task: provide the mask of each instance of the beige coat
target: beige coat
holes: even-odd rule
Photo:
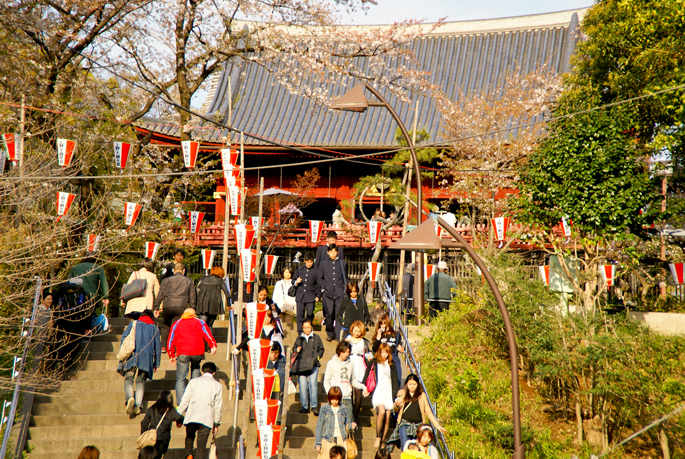
[[[419,406],[422,416],[424,424],[427,424],[427,418],[432,423],[435,428],[441,427],[441,425],[438,421],[433,414],[427,398],[425,394],[426,393],[422,393],[418,400]],[[396,399],[401,399],[402,403],[400,406],[394,405],[394,409],[399,412],[397,420],[397,426],[400,422],[404,411],[404,401],[405,391],[406,390],[402,389],[398,391]]]
[[[142,312],[146,309],[152,310],[155,297],[158,295],[160,289],[160,285],[156,275],[145,268],[141,268],[140,270],[132,273],[127,283],[131,283],[134,279],[147,279],[147,284],[146,295],[143,297],[135,298],[128,301],[126,305],[125,314],[128,314],[132,312]]]

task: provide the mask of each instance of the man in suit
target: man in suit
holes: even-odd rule
[[[185,450],[184,456],[188,458],[205,459],[206,455],[206,447],[210,432],[217,433],[222,418],[222,386],[214,377],[218,367],[212,362],[205,362],[202,367],[203,375],[190,381],[178,408],[178,413],[185,416],[184,423],[186,427]],[[196,455],[192,455],[196,434],[197,436],[197,450]]]
[[[319,301],[321,288],[318,282],[319,272],[314,266],[314,258],[311,252],[307,252],[304,256],[305,265],[298,268],[295,273],[294,278],[294,283],[297,287],[296,296],[296,304],[297,308],[296,317],[298,336],[302,331],[302,324],[305,319],[314,320],[314,312],[315,302]]]
[[[327,254],[329,258],[322,260],[319,270],[319,283],[321,287],[323,302],[323,307],[326,326],[327,340],[329,342],[340,337],[341,325],[335,321],[338,309],[344,296],[347,282],[346,267],[339,255],[337,244],[333,244],[329,245]]]
[[[320,271],[321,267],[321,261],[329,258],[327,254],[331,244],[335,244],[337,247],[337,233],[334,231],[329,231],[327,234],[327,245],[322,245],[317,248],[315,260],[314,267]],[[342,247],[338,246],[338,256],[344,265],[344,253]]]

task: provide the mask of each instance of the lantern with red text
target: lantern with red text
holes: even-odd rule
[[[568,243],[569,242],[572,235],[572,227],[573,223],[572,220],[570,220],[568,216],[564,216],[561,220],[560,225],[564,236],[567,238],[566,243]]]
[[[601,274],[607,288],[614,286],[616,271],[616,265],[600,265],[599,268],[600,274]]]
[[[68,193],[64,192],[57,192],[57,222],[63,216],[67,213],[73,202],[75,198],[75,194]]]
[[[261,369],[265,369],[267,364],[269,355],[272,345],[272,341],[265,339],[249,339],[248,344],[249,358],[252,372]]]
[[[374,246],[376,245],[380,237],[381,232],[382,222],[378,221],[369,221],[367,225],[368,229],[369,240],[371,245]]]
[[[142,206],[138,204],[130,202],[125,202],[125,224],[129,227],[133,225],[136,221],[142,208]]]
[[[263,227],[264,223],[264,217],[258,217],[252,216],[254,217],[250,217],[250,220],[251,224],[254,228],[256,230]]]
[[[202,257],[203,269],[208,270],[212,269],[214,259],[216,254],[216,250],[203,249],[201,252]]]
[[[245,305],[245,309],[247,328],[247,334],[250,339],[255,339],[259,338],[263,327],[263,323],[266,315],[269,311],[269,307],[266,303],[252,302]]]
[[[191,169],[195,167],[197,157],[200,145],[200,142],[190,141],[182,141],[182,150],[185,167]]]
[[[275,273],[275,269],[278,261],[279,256],[273,255],[266,255],[264,258],[264,266],[265,274],[268,275],[272,275]]]
[[[239,176],[239,170],[236,165],[237,164],[238,152],[229,148],[221,149],[221,153],[222,167],[225,181],[228,186],[236,186],[236,180]]]
[[[275,425],[278,411],[281,402],[277,400],[261,399],[255,399],[254,409],[255,413],[255,423],[258,428]]]
[[[240,252],[245,249],[249,249],[252,245],[254,240],[255,232],[254,228],[250,225],[240,224],[235,224],[234,229],[236,244],[236,248],[238,252]]]
[[[241,264],[241,268],[244,282],[254,282],[255,278],[256,252],[256,250],[244,249],[240,251]]]
[[[317,243],[320,241],[323,228],[324,222],[315,220],[309,220],[309,224],[311,236],[311,243]]]
[[[252,384],[254,399],[257,400],[264,400],[269,399],[272,393],[276,374],[276,370],[261,369],[252,373]]]
[[[374,283],[380,280],[380,274],[382,263],[376,262],[368,262],[368,267],[370,275],[370,279],[371,283]]]
[[[235,216],[239,216],[241,213],[241,189],[236,186],[228,186],[228,196],[230,204],[231,215]]]
[[[283,427],[279,425],[274,425],[272,426],[268,425],[263,427],[258,428],[258,438],[260,446],[260,455],[259,459],[269,459],[278,454],[278,449],[280,442],[281,428]]]
[[[71,165],[74,156],[76,151],[76,142],[71,140],[63,139],[57,139],[58,161],[58,165],[63,167],[67,167]]]
[[[87,237],[87,251],[90,252],[95,252],[99,250],[100,240],[101,240],[101,236],[92,234],[88,234]]]
[[[669,267],[673,278],[676,285],[682,285],[685,281],[684,263],[669,263]]]
[[[148,241],[145,244],[145,257],[150,259],[154,261],[157,255],[160,245],[158,242],[154,242]]]

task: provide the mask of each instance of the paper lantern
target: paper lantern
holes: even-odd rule
[[[195,167],[197,156],[199,150],[200,144],[199,142],[191,141],[182,141],[182,150],[185,167],[191,169]]]
[[[255,400],[262,400],[269,399],[272,393],[276,375],[276,370],[262,369],[252,372],[252,381],[253,395]]]
[[[281,428],[283,426],[276,425],[272,426],[266,426],[258,429],[258,434],[260,446],[260,459],[269,459],[278,453],[278,449],[280,442]]]
[[[241,191],[239,187],[233,186],[228,186],[228,194],[230,205],[231,215],[235,216],[239,216],[241,213]]]
[[[246,304],[245,309],[246,313],[247,331],[249,339],[258,339],[261,333],[265,317],[269,309],[268,305],[266,303],[252,302]]]
[[[424,281],[431,277],[435,271],[435,265],[429,264],[424,264]]]
[[[278,261],[279,256],[271,255],[265,255],[264,260],[265,258],[264,266],[265,274],[269,275],[273,275]]]
[[[101,236],[92,234],[88,234],[87,237],[87,251],[90,252],[95,252],[99,250],[100,240],[101,240]]]
[[[240,251],[241,263],[241,268],[244,282],[254,282],[255,278],[256,254],[256,250],[244,249]]]
[[[145,257],[150,259],[154,261],[157,255],[160,245],[159,243],[147,241],[145,244]]]
[[[373,283],[378,281],[380,277],[380,272],[382,264],[383,263],[375,262],[368,262],[368,267],[370,274],[370,281]]]
[[[615,277],[616,271],[616,265],[600,265],[599,270],[605,282],[607,287],[611,287],[614,286]]]
[[[63,216],[67,213],[73,202],[75,198],[75,194],[68,193],[64,192],[57,192],[57,222]]]
[[[440,239],[442,236],[444,230],[436,221],[435,225],[435,229],[437,238]]]
[[[130,227],[134,224],[137,219],[142,208],[142,206],[136,203],[126,202],[125,205],[125,224]]]
[[[539,266],[539,271],[541,279],[544,283],[545,285],[549,286],[550,282],[550,267],[549,265],[545,265],[543,266]]]
[[[250,217],[251,224],[256,231],[258,228],[262,228],[264,224],[264,217],[258,217],[252,216],[254,217]]]
[[[275,425],[278,412],[281,402],[277,400],[260,399],[256,399],[254,404],[255,418],[255,423],[258,429],[264,427]]]
[[[11,161],[19,161],[20,141],[21,143],[20,137],[13,134],[7,133],[9,134],[4,134],[0,137],[2,141],[2,145],[7,155],[7,159]]]
[[[263,339],[252,339],[248,341],[248,348],[251,368],[252,372],[261,369],[265,369],[268,362],[269,355],[272,345],[271,340]]]
[[[119,142],[114,142],[114,153],[115,167],[119,169],[125,169],[127,161],[131,147],[131,143]]]
[[[207,270],[211,270],[216,253],[216,251],[214,250],[205,249],[201,250],[203,269]]]
[[[497,217],[491,220],[493,227],[494,233],[494,237],[496,241],[500,242],[500,248],[502,247],[503,243],[506,238],[507,229],[509,222],[509,218],[503,217]]]
[[[682,285],[685,281],[684,263],[669,263],[669,267],[673,278],[676,285]]]
[[[58,165],[63,167],[67,167],[71,165],[74,156],[76,151],[76,142],[71,140],[63,139],[57,139],[58,161]]]
[[[249,249],[252,245],[254,241],[255,232],[254,228],[250,225],[240,224],[236,224],[234,227],[236,246],[237,251],[240,252],[245,249]]]
[[[240,172],[236,165],[237,163],[238,153],[236,150],[226,149],[222,149],[221,152],[222,167],[225,181],[228,186],[236,186],[237,180],[239,176]]]
[[[311,236],[311,242],[316,244],[320,241],[323,228],[325,222],[314,220],[309,220],[309,224]]]
[[[190,232],[193,234],[196,234],[201,225],[204,218],[205,214],[204,212],[195,211],[191,211],[189,215]]]
[[[560,224],[562,229],[562,231],[564,236],[570,238],[572,235],[572,226],[573,222],[566,216],[562,217]]]
[[[367,225],[368,229],[369,239],[371,245],[375,246],[377,243],[380,237],[382,222],[378,221],[369,221]]]

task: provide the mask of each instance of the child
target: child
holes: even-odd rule
[[[271,397],[272,400],[278,400],[283,392],[285,383],[285,364],[286,366],[285,358],[281,353],[281,346],[277,343],[273,343],[270,353],[266,369],[272,370],[270,369],[276,370],[276,379],[275,379]]]
[[[330,451],[329,455],[329,459],[346,459],[346,450],[341,446],[336,445],[331,448]]]
[[[183,417],[179,414],[174,406],[173,396],[169,390],[163,390],[153,405],[148,408],[145,416],[141,422],[141,434],[148,430],[156,428],[158,424],[157,435],[157,440],[154,446],[157,453],[156,458],[161,458],[167,451],[170,444],[172,423],[176,422],[178,428],[182,427]]]

